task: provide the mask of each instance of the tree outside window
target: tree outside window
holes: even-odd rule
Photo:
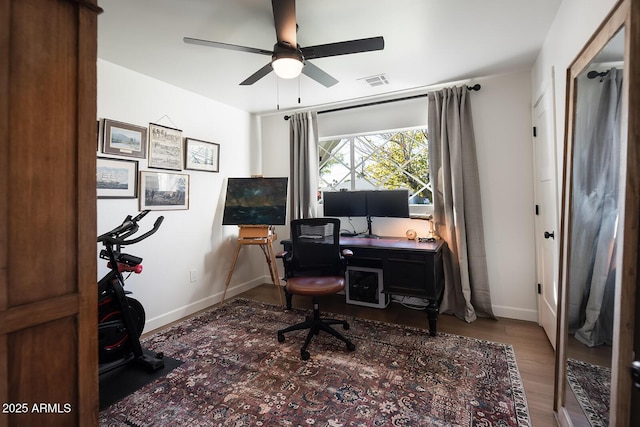
[[[396,189],[405,188],[410,190],[410,204],[431,204],[432,196],[429,178],[429,171],[427,133],[426,129],[414,129],[358,135],[345,138],[322,139],[319,144],[319,191],[386,189]]]

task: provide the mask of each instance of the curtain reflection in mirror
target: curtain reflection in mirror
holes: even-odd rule
[[[583,74],[578,81],[574,149],[571,233],[571,251],[569,277],[569,331],[577,340],[590,347],[612,343],[615,272],[615,242],[618,213],[618,188],[620,141],[620,118],[622,79],[622,69],[611,68],[594,80]]]

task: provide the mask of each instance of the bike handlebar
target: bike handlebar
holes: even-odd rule
[[[149,213],[149,210],[143,210],[134,218],[133,219],[134,222],[138,222],[140,220]]]
[[[153,228],[140,236],[126,241],[126,238],[136,233],[139,228],[137,224],[138,221],[148,214],[149,210],[144,210],[134,218],[129,215],[126,217],[122,224],[110,231],[99,236],[96,241],[124,246],[137,243],[145,239],[156,232],[165,218],[162,216],[158,217],[154,224]]]

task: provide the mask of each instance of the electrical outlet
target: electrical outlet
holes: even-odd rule
[[[190,270],[190,282],[195,282],[197,281],[196,270]]]

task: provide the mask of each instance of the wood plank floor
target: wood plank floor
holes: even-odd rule
[[[554,351],[542,328],[533,322],[505,319],[496,320],[481,318],[469,324],[451,315],[440,315],[438,319],[438,331],[481,339],[509,344],[514,348],[518,367],[523,380],[532,426],[537,427],[557,426],[553,413],[554,361]],[[380,309],[346,304],[344,296],[337,295],[323,298],[320,303],[321,311],[352,315],[358,317],[428,329],[426,313],[408,308],[398,303],[391,303],[387,309]],[[277,290],[273,284],[265,284],[243,293],[238,296],[279,305]],[[310,299],[294,296],[293,307],[311,308]]]

